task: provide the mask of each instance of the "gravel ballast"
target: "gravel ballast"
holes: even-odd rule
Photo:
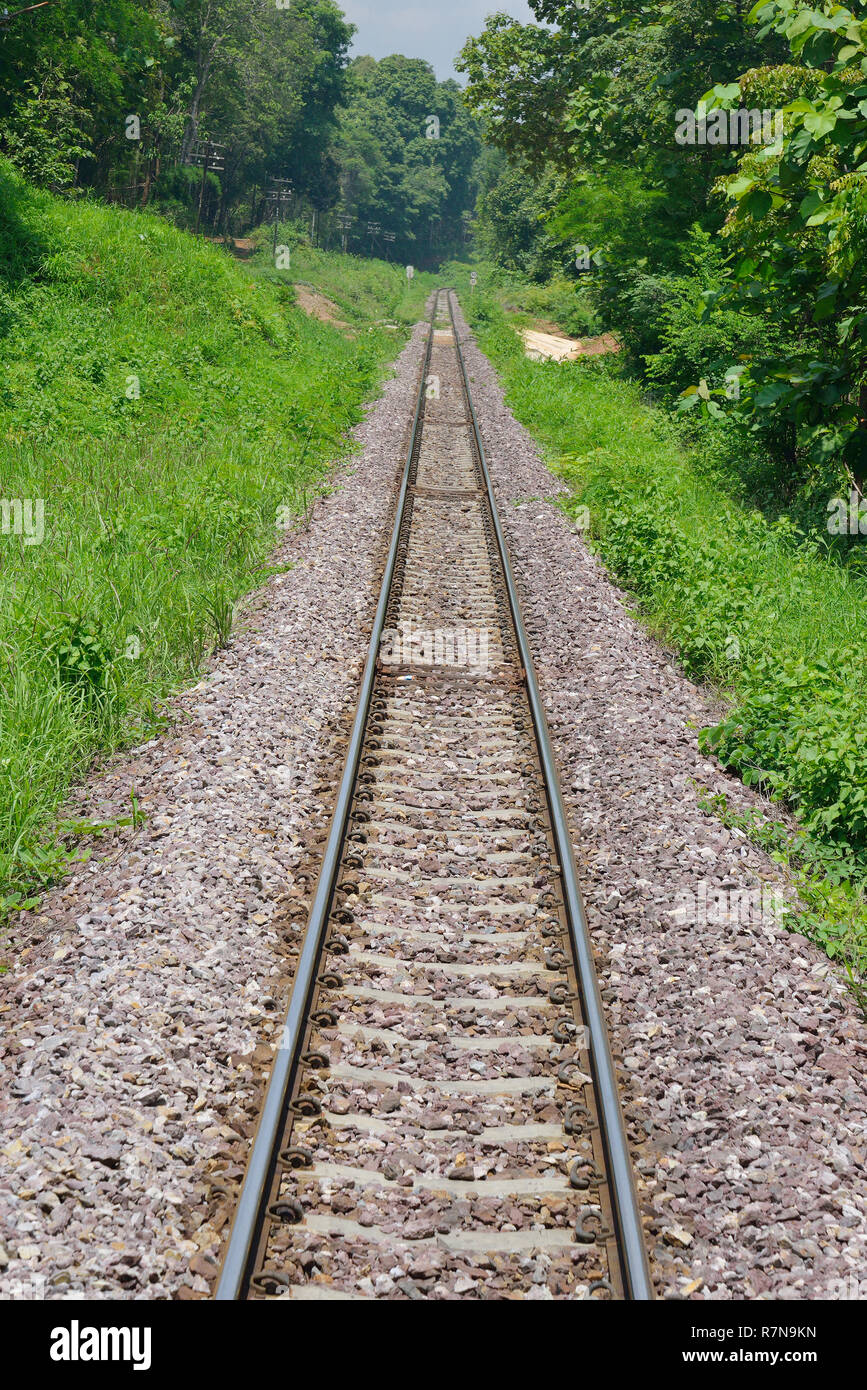
[[[342,752],[331,744],[352,708],[364,658],[397,479],[403,466],[425,335],[419,325],[358,434],[361,451],[333,480],[335,492],[317,503],[309,530],[287,535],[273,562],[295,566],[266,585],[202,684],[173,703],[178,722],[172,733],[115,762],[83,793],[74,814],[104,820],[128,815],[133,786],[148,820],[139,832],[123,832],[22,922],[4,952],[15,967],[0,985],[0,1297],[182,1297],[208,1293],[258,1110],[262,1077],[282,1022],[291,967],[284,949],[293,900],[316,872],[316,837],[326,828]]]
[[[287,536],[274,561],[295,566],[262,589],[203,683],[174,702],[178,722],[171,733],[112,762],[77,798],[75,814],[102,819],[125,816],[133,787],[148,821],[97,843],[93,858],[19,923],[6,955],[13,967],[0,985],[0,1297],[202,1297],[210,1292],[288,991],[298,899],[309,886],[342,762],[341,746],[360,674],[421,362],[423,331],[419,326],[359,434],[362,453],[334,478],[336,492],[317,505],[308,530]],[[759,798],[698,753],[695,730],[718,712],[626,611],[625,600],[552,499],[559,488],[530,437],[506,409],[494,369],[470,342],[466,358],[562,776],[621,1076],[658,1291],[697,1299],[850,1297],[867,1287],[865,1028],[839,974],[810,942],[786,932],[762,903],[761,886],[779,884],[779,870],[763,853],[700,808],[698,787],[725,793],[736,807],[757,807]]]
[[[867,1187],[865,1183],[867,1031],[849,991],[825,956],[803,937],[786,932],[767,905],[779,886],[779,868],[764,854],[700,808],[699,788],[726,795],[734,809],[760,808],[760,798],[699,753],[695,729],[717,721],[712,699],[688,681],[626,610],[626,601],[553,500],[561,486],[542,462],[534,441],[507,410],[494,368],[470,340],[464,352],[558,759],[602,985],[610,988],[608,1017],[636,1152],[641,1204],[649,1221],[657,1287],[662,1295],[726,1299],[864,1297],[867,1286]]]

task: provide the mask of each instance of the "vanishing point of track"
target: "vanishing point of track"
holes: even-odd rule
[[[440,291],[434,305],[394,527],[344,770],[298,962],[287,1015],[222,1268],[217,1299],[590,1297],[648,1299],[652,1293],[617,1087],[557,773],[457,333],[450,292]]]

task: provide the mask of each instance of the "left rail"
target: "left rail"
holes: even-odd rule
[[[425,383],[431,355],[438,300],[436,296],[432,310],[409,443],[397,503],[395,520],[343,772],[307,927],[294,980],[280,1045],[276,1053],[215,1296],[218,1301],[233,1301],[243,1296],[259,1234],[265,1217],[265,1207],[277,1159],[277,1149],[287,1101],[298,1065],[315,979],[341,865],[343,845],[360,762],[398,550],[410,475],[423,411]]]

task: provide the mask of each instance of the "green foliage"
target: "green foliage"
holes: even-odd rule
[[[719,817],[723,824],[747,836],[786,868],[796,887],[798,898],[788,926],[821,946],[831,959],[840,961],[846,970],[850,985],[863,1012],[867,1012],[867,885],[862,866],[850,856],[812,838],[807,834],[757,813],[739,813],[731,810],[724,795],[706,795],[701,799],[705,809]]]
[[[535,326],[547,323],[553,329],[578,336],[588,336],[599,332],[596,317],[582,282],[555,275],[544,284],[529,280],[522,273],[506,270],[496,263],[477,260],[470,262],[448,262],[441,267],[439,282],[454,285],[464,304],[471,303],[475,322],[484,322],[487,331],[497,333],[499,353],[521,355],[522,348],[511,327]],[[477,288],[471,285],[470,277],[474,271],[478,277]],[[509,324],[504,321],[504,311],[509,317]]]
[[[49,664],[52,676],[57,683],[86,698],[93,698],[105,689],[113,654],[101,631],[101,623],[81,616],[63,614],[50,625],[45,625],[40,635],[40,644]]]
[[[659,350],[646,358],[648,380],[663,387],[670,399],[684,395],[693,384],[704,379],[711,392],[723,400],[734,399],[747,362],[781,348],[784,336],[778,321],[767,315],[757,315],[735,306],[706,314],[707,298],[717,294],[725,282],[727,270],[724,250],[718,240],[697,226],[689,231],[684,275],[669,277],[658,320]],[[694,394],[684,399],[692,403],[702,398]]]
[[[168,11],[150,0],[142,5],[134,0],[67,0],[9,18],[2,26],[3,63],[0,78],[0,152],[13,159],[28,177],[39,183],[64,186],[72,181],[79,159],[93,169],[108,145],[125,146],[124,127],[125,114],[143,110],[156,89],[160,61],[166,56],[164,23]]]
[[[0,151],[36,185],[77,196],[86,191],[130,207],[154,207],[177,226],[236,237],[270,219],[275,209],[266,196],[273,179],[285,181],[289,219],[303,218],[314,242],[423,265],[463,250],[475,193],[473,169],[480,147],[479,130],[454,81],[438,83],[432,67],[418,58],[348,59],[354,29],[334,0],[149,0],[56,0],[2,21],[3,66],[0,72]],[[202,170],[199,155],[206,140],[220,145],[219,167]],[[426,139],[431,116],[440,120],[438,139]]]
[[[555,260],[577,242],[596,252],[586,291],[600,327],[617,333],[628,369],[652,382],[670,400],[683,392],[683,408],[728,424],[733,443],[738,430],[743,454],[768,453],[773,498],[817,491],[828,480],[838,494],[849,470],[860,483],[867,478],[867,362],[862,351],[863,269],[863,156],[867,82],[859,66],[863,40],[859,19],[836,5],[831,17],[790,0],[767,0],[750,15],[719,0],[678,0],[652,11],[642,4],[580,7],[533,0],[535,16],[557,30],[523,26],[498,14],[464,50],[468,102],[486,122],[490,138],[515,164],[503,186],[503,204],[511,192],[512,221],[483,199],[479,230],[488,257],[527,266],[540,249]],[[676,128],[703,98],[709,108],[787,109],[783,149],[678,142]]]
[[[316,208],[335,203],[339,192],[334,150],[338,106],[343,96],[347,55],[353,31],[335,0],[293,0],[278,9],[273,0],[66,0],[8,19],[3,26],[3,69],[0,75],[0,151],[40,186],[96,190],[131,206],[155,203],[183,227],[197,222],[201,176],[193,161],[197,140],[208,138],[223,144],[223,168],[204,181],[203,222],[221,228],[245,218],[255,223],[264,213],[263,189],[272,177],[290,177],[297,196]],[[136,133],[127,127],[130,116],[140,123]]]
[[[346,320],[367,330],[373,325],[384,329],[407,328],[424,316],[426,300],[439,284],[439,278],[417,269],[413,280],[408,279],[405,267],[377,259],[323,251],[301,243],[293,252],[291,270],[285,271],[274,270],[269,246],[263,247],[252,263],[255,273],[263,278],[277,282],[290,280],[313,286],[335,303]]]
[[[580,72],[581,53],[568,29],[519,24],[501,11],[489,16],[481,36],[469,38],[456,65],[467,76],[466,101],[483,123],[489,140],[520,162],[525,160],[537,167],[558,152],[564,155],[570,143],[563,130],[567,101]],[[564,20],[563,7],[558,6],[558,13],[552,17],[559,26]],[[532,7],[538,14],[541,7],[537,4]]]
[[[736,768],[747,783],[761,784],[772,796],[792,804],[808,832],[817,839],[858,851],[867,866],[867,734],[863,724],[867,699],[861,675],[865,654],[861,647],[830,644],[821,656],[810,659],[778,653],[757,656],[744,674],[736,707],[718,727],[705,733],[703,742],[728,766]]]
[[[686,230],[696,222],[715,232],[723,222],[721,210],[709,204],[708,193],[715,177],[735,167],[734,152],[722,147],[682,145],[675,138],[678,110],[692,108],[712,82],[783,53],[785,47],[775,34],[756,35],[741,12],[718,0],[676,0],[653,11],[637,0],[614,7],[560,5],[551,0],[532,0],[537,18],[557,28],[522,25],[499,14],[490,18],[482,35],[466,44],[462,62],[468,76],[467,101],[484,122],[490,139],[536,180],[549,165],[559,177],[559,212],[549,207],[547,232],[566,251],[574,241],[603,251],[593,280],[595,305],[605,328],[617,331],[635,367],[659,346],[654,327],[658,311],[668,298],[667,276],[682,273]]]
[[[528,171],[512,164],[496,151],[487,151],[479,166],[481,189],[476,211],[475,238],[477,247],[486,258],[508,270],[544,282],[556,271],[562,269],[565,258],[562,244],[546,230],[545,221],[556,205],[557,183],[550,172],[541,179],[534,178]]]
[[[794,351],[756,358],[745,377],[740,413],[748,423],[773,417],[791,422],[800,448],[817,464],[838,456],[862,483],[867,477],[867,278],[864,265],[865,191],[863,160],[867,151],[867,44],[861,19],[853,11],[835,4],[828,15],[784,0],[768,0],[753,11],[762,32],[784,36],[799,64],[748,72],[734,89],[738,96],[717,99],[719,105],[741,100],[785,99],[785,131],[782,139],[758,153],[751,151],[742,158],[738,171],[720,184],[734,208],[726,232],[739,257],[726,298],[775,315],[797,342]]]
[[[165,724],[161,701],[197,675],[210,652],[230,639],[234,603],[267,573],[267,556],[293,517],[300,521],[326,483],[329,465],[347,452],[348,436],[404,334],[374,323],[405,304],[405,319],[419,310],[429,285],[419,276],[410,302],[397,268],[364,261],[364,292],[351,334],[317,321],[293,306],[292,289],[173,229],[156,215],[122,212],[36,192],[0,160],[0,302],[4,336],[0,371],[0,473],[3,498],[44,500],[44,540],[31,546],[14,534],[0,534],[0,908],[24,904],[80,850],[75,834],[55,827],[57,809],[100,752],[143,740]],[[340,258],[311,253],[306,274],[315,279],[318,259],[336,281]],[[346,294],[363,278],[355,262],[345,263]]]
[[[56,78],[49,92],[30,82],[11,111],[2,134],[2,143],[8,156],[29,180],[40,186],[64,188],[73,182],[77,160],[89,158],[90,140],[85,128],[88,123],[87,113],[75,106],[70,98],[70,85]]]
[[[473,168],[480,149],[479,128],[461,100],[460,90],[454,81],[438,82],[431,66],[422,60],[395,55],[377,62],[368,57],[356,59],[348,70],[346,99],[340,114],[340,131],[336,154],[340,172],[341,197],[340,211],[354,219],[347,249],[382,251],[385,246],[399,262],[430,265],[461,250],[465,234],[465,216],[474,199]],[[390,245],[382,239],[387,233],[396,238]],[[435,139],[435,128],[429,121],[434,116],[439,124]],[[379,226],[379,232],[369,232],[370,225]]]
[[[570,490],[565,506],[573,516],[588,510],[593,544],[619,581],[636,596],[645,619],[676,651],[688,674],[725,690],[730,709],[720,727],[702,732],[702,744],[750,783],[793,808],[803,828],[798,853],[839,883],[867,885],[867,643],[861,618],[867,595],[865,581],[847,573],[785,522],[770,524],[760,513],[744,510],[709,483],[700,460],[684,451],[671,421],[643,404],[635,384],[617,377],[605,360],[557,364],[531,362],[513,348],[502,351],[504,333],[517,342],[493,298],[478,321],[481,344],[505,374],[509,402],[521,421],[542,441]],[[827,947],[834,933],[826,918],[822,929],[810,927],[810,935]],[[867,917],[856,916],[862,962],[867,944]],[[836,900],[829,891],[825,903],[830,913]]]
[[[581,282],[570,281],[564,277],[555,276],[543,285],[531,285],[522,290],[519,297],[520,309],[534,319],[547,320],[568,335],[578,337],[592,336],[599,331],[599,322],[595,308]]]

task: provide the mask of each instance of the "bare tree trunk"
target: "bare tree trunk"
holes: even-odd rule
[[[153,184],[158,180],[161,166],[160,153],[158,146],[149,159],[146,170],[145,180],[142,197],[141,206],[146,207],[149,202]]]
[[[200,32],[199,54],[197,62],[197,76],[196,85],[189,111],[187,125],[184,135],[181,154],[181,163],[186,164],[190,162],[197,138],[200,106],[217,51],[223,41],[224,35],[215,38],[207,55],[203,53],[203,40]]]
[[[207,73],[202,79],[198,82],[189,111],[187,123],[183,138],[180,163],[187,166],[191,161],[193,151],[197,140],[199,108],[207,77]]]

